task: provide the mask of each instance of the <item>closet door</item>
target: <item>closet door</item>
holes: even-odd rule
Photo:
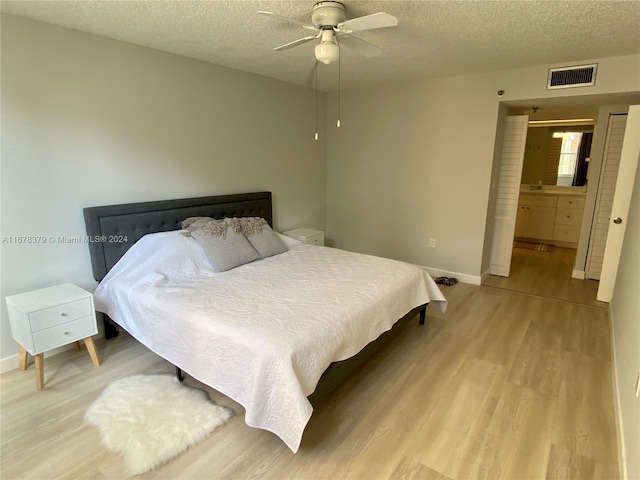
[[[636,172],[640,158],[640,105],[634,105],[629,108],[616,185],[615,194],[611,211],[609,227],[597,295],[597,301],[610,302],[612,297],[616,280],[620,259],[636,176]]]
[[[500,171],[497,188],[497,194],[490,267],[490,274],[509,277],[518,202],[528,124],[528,116],[510,116],[506,118],[501,156]]]
[[[586,270],[586,278],[599,280],[601,273],[605,249],[617,179],[627,118],[627,115],[610,115],[605,143],[602,168],[597,192],[595,209],[587,255]]]

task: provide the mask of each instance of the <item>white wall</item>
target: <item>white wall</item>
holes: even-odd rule
[[[427,79],[342,92],[342,128],[336,129],[329,118],[327,154],[327,236],[337,247],[396,258],[475,281],[487,270],[491,236],[485,235],[488,219],[491,178],[500,102],[511,102],[519,100],[632,92],[640,91],[640,55],[593,60],[599,65],[596,87],[546,91],[547,70],[551,65],[499,72],[435,79]],[[335,111],[336,94],[329,95],[328,112]],[[429,248],[429,237],[437,240],[437,248]],[[504,97],[498,97],[497,90],[505,90]]]
[[[611,322],[613,331],[614,348],[620,417],[624,426],[623,433],[626,452],[627,479],[640,479],[640,458],[636,452],[640,452],[640,400],[635,394],[637,376],[640,372],[640,200],[640,168],[637,168],[620,261],[613,295],[610,305]]]
[[[342,248],[401,259],[412,263],[464,273],[479,272],[482,252],[482,241],[470,241],[470,237],[483,236],[498,106],[495,93],[499,88],[489,77],[478,77],[478,82],[470,83],[466,76],[405,83],[342,93],[342,128],[329,130],[327,157],[328,198],[327,237]],[[428,248],[429,237],[438,240],[436,249]],[[328,111],[332,111],[335,97],[331,94]],[[493,122],[481,121],[489,115]],[[488,91],[494,91],[494,96],[484,95]],[[470,196],[480,200],[469,201]]]
[[[315,125],[315,93],[309,89],[183,57],[21,18],[2,14],[2,91],[1,236],[5,237],[21,235],[84,235],[83,208],[88,206],[266,190],[273,192],[275,228],[281,230],[297,227],[325,228],[326,206],[326,142],[313,140]],[[92,290],[94,286],[87,245],[56,244],[34,245],[2,243],[1,248],[2,305],[0,359],[6,359],[18,351],[11,337],[4,296],[69,281]]]

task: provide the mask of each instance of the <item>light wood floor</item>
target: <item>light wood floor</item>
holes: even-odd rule
[[[553,252],[541,252],[517,248],[513,249],[511,269],[509,278],[491,276],[483,283],[485,285],[562,300],[588,305],[606,307],[606,303],[596,301],[596,296],[599,282],[592,280],[580,280],[571,278],[576,253],[575,249],[556,247]]]
[[[459,284],[442,288],[451,305],[445,315],[432,308],[428,310],[427,326],[412,323],[394,343],[356,372],[333,393],[317,406],[304,435],[300,451],[295,455],[273,434],[245,426],[243,409],[227,398],[207,388],[216,403],[232,407],[237,413],[230,423],[178,458],[141,478],[178,479],[390,479],[618,479],[611,367],[609,323],[605,309],[521,294],[503,289]],[[95,428],[82,424],[83,413],[108,383],[127,374],[173,372],[172,367],[124,334],[113,341],[96,341],[103,364],[95,370],[87,353],[70,351],[45,360],[45,390],[36,393],[33,366],[25,372],[14,371],[1,375],[1,478],[6,479],[115,479],[125,477],[121,457],[102,448]],[[189,378],[188,385],[206,388]]]

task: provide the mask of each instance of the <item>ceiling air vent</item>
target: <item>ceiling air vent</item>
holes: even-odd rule
[[[595,80],[597,64],[575,66],[549,69],[547,89],[555,89],[591,86],[595,85]]]

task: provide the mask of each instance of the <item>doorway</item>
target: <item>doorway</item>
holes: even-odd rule
[[[599,282],[584,280],[586,248],[589,243],[600,163],[588,167],[594,169],[595,175],[589,173],[592,183],[590,187],[571,184],[574,189],[589,189],[583,195],[584,200],[583,226],[578,225],[566,230],[573,235],[567,238],[565,243],[555,241],[547,242],[553,246],[552,250],[533,250],[514,248],[510,252],[513,262],[511,275],[508,271],[505,277],[485,276],[483,284],[489,286],[517,291],[584,304],[601,306],[606,305],[595,300]],[[576,131],[586,132],[593,129],[593,124],[603,108],[594,101],[594,105],[580,107],[572,113],[572,108],[554,106],[549,102],[544,110],[555,110],[553,120],[590,119],[592,125],[583,125],[579,128],[570,128],[564,124],[560,130],[567,132]],[[558,179],[558,163],[556,163],[553,186],[550,181],[545,181],[544,168],[540,170],[538,180],[524,179],[528,169],[524,167],[520,188],[525,189],[530,188],[532,192],[522,191],[526,194],[544,190],[547,194],[561,187],[564,181],[567,189],[568,168],[563,168],[561,174],[562,178]],[[522,240],[540,243],[551,235],[552,229],[547,228],[544,234],[535,234],[535,229],[529,230]],[[531,120],[537,112],[523,105],[510,107],[508,114],[528,114]],[[566,206],[556,204],[549,211],[555,208],[556,216],[559,209],[564,215]],[[541,153],[543,149],[533,144],[525,148]],[[533,213],[529,212],[535,220],[541,218],[541,208]],[[558,138],[558,156],[562,145],[562,139]],[[576,165],[573,171],[574,177],[580,166]],[[564,118],[559,115],[558,110],[564,110]],[[550,239],[557,240],[557,231]],[[523,237],[522,232],[514,237]],[[586,162],[590,161],[587,154]]]
[[[604,304],[596,300],[598,282],[591,280],[583,280],[571,278],[576,253],[575,249],[556,247],[550,250],[531,250],[517,247],[513,249],[510,277],[491,275],[484,281],[482,285],[513,291],[580,304],[594,306],[603,306]]]

